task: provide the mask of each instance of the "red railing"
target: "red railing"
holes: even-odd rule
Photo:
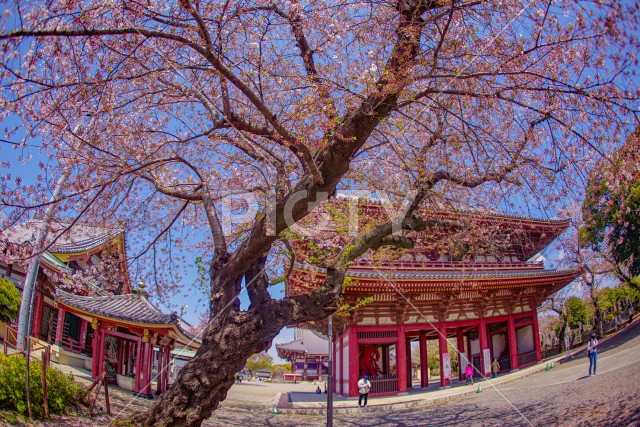
[[[81,353],[81,347],[80,342],[74,339],[69,337],[63,336],[61,342],[61,347],[66,350],[70,351],[74,353]]]

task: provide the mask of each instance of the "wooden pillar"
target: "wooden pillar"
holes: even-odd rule
[[[348,388],[349,392],[349,396],[358,396],[358,389],[357,384],[359,377],[359,362],[358,358],[359,354],[358,335],[357,326],[352,325],[348,327],[349,340],[348,338],[349,377]]]
[[[58,310],[57,322],[55,340],[55,344],[60,345],[62,340],[63,334],[64,325],[65,311],[61,306]]]
[[[328,386],[333,388],[334,395],[336,393],[337,381],[337,367],[338,361],[337,363],[338,351],[339,341],[337,337],[338,336],[334,336],[332,346],[331,344],[332,358],[333,363],[331,367],[332,371],[327,373],[332,373],[333,383],[327,382]],[[327,363],[328,365],[328,360]]]
[[[89,322],[84,319],[81,318],[81,323],[79,332],[80,350],[83,353],[86,347],[86,338],[88,326]]]
[[[153,354],[153,340],[148,330],[144,330],[143,340],[144,344],[143,349],[143,363],[141,368],[143,375],[142,389],[141,389],[140,393],[145,395],[145,397],[150,397],[152,392],[152,386],[151,382],[152,378]]]
[[[538,322],[537,311],[535,308],[532,312],[533,320],[533,335],[534,343],[536,354],[536,360],[537,362],[541,361],[541,342],[539,332],[539,327]]]
[[[106,336],[104,327],[99,329],[98,350],[98,359],[96,362],[97,370],[97,374],[98,378],[104,371],[105,349],[106,351],[105,346]]]
[[[94,332],[92,342],[92,378],[98,378],[99,367],[100,361],[100,330],[99,323],[95,318],[92,322],[92,328]]]
[[[519,368],[518,366],[517,351],[517,340],[515,328],[515,324],[513,314],[510,313],[508,316],[508,330],[509,352],[510,356],[511,370],[515,370]]]
[[[122,342],[123,354],[122,365],[121,374],[126,376],[129,372],[130,349],[129,345],[130,345],[128,340],[123,340]]]
[[[404,326],[398,326],[397,332],[396,355],[396,366],[398,377],[398,390],[401,394],[407,391],[407,365],[406,360],[407,356],[406,347],[406,340],[405,335]]]
[[[390,346],[391,345],[387,344],[382,347],[383,351],[382,352],[382,357],[383,371],[385,375],[390,374],[391,370],[390,359]]]
[[[164,365],[164,347],[161,347],[159,351],[158,352],[158,372],[156,380],[156,393],[158,394],[162,393],[162,383],[164,379],[163,377],[164,373],[163,371]]]
[[[140,392],[142,389],[142,368],[141,370],[143,359],[143,345],[142,341],[139,337],[136,344],[136,357],[134,365],[135,367],[134,392]]]
[[[405,340],[406,344],[406,353],[407,385],[407,389],[412,388],[413,384],[412,383],[412,367],[411,346],[411,340],[407,339]]]
[[[443,322],[438,324],[438,337],[440,360],[440,387],[442,388],[450,386],[450,379],[445,377],[444,363],[443,356],[446,352],[448,355],[448,350],[446,334],[446,324]]]
[[[485,367],[485,363],[484,356],[485,349],[489,348],[488,344],[487,329],[486,321],[483,317],[479,319],[479,332],[480,354],[480,367],[474,367],[480,369],[481,375],[483,377],[487,376],[487,371],[490,371],[490,366]]]
[[[33,320],[32,323],[31,336],[38,338],[40,338],[40,333],[42,322],[43,311],[44,301],[44,297],[41,292],[36,291],[34,306]]]
[[[421,379],[420,377],[421,387],[428,387],[428,363],[427,344],[427,340],[426,333],[421,332],[419,338],[420,360]]]
[[[171,355],[172,345],[168,345],[166,348],[167,360],[166,373],[165,380],[166,378],[165,385],[165,391],[169,388],[169,384],[171,376],[171,366],[172,368],[171,361]]]
[[[343,364],[344,366],[343,360],[344,354],[343,339],[343,335],[342,333],[337,341],[338,350],[336,356],[335,362],[336,368],[336,373],[335,392],[339,394],[343,395]]]
[[[125,341],[121,339],[118,339],[118,353],[117,358],[116,373],[122,375],[125,373],[123,371],[124,367],[124,360],[125,356],[124,347]]]
[[[150,387],[148,373],[148,368],[150,364],[149,349],[149,343],[144,341],[143,346],[143,360],[141,368],[142,376],[142,384],[141,393],[147,395],[145,394],[150,394]]]
[[[159,371],[158,376],[158,385],[157,389],[159,393],[163,393],[166,389],[166,385],[168,380],[168,372],[169,358],[166,349],[170,346],[164,346],[160,348],[159,355],[159,359],[161,362],[158,367]]]
[[[458,328],[456,331],[457,345],[459,364],[458,362],[459,380],[464,381],[464,373],[461,367],[463,366],[462,360],[467,357],[465,354],[465,349],[464,336],[462,328]]]

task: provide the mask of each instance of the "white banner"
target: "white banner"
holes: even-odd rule
[[[442,356],[442,361],[444,378],[447,379],[451,378],[451,363],[450,354],[448,353],[443,353]]]
[[[491,371],[491,362],[490,349],[487,348],[483,350],[484,368],[484,374],[489,374]]]

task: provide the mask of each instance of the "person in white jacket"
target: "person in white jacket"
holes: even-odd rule
[[[368,394],[371,388],[371,384],[367,375],[363,375],[365,376],[358,381],[359,396],[358,407],[362,406],[366,408],[368,398]],[[362,404],[364,398],[364,405]]]
[[[587,348],[588,353],[590,362],[589,367],[589,376],[591,376],[593,371],[593,375],[598,375],[596,374],[597,364],[597,357],[598,347],[599,343],[597,339],[596,333],[595,332],[591,334],[591,338],[588,343]]]

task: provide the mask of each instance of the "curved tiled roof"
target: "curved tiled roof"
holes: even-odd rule
[[[346,273],[347,277],[355,278],[376,279],[415,279],[434,280],[482,278],[507,278],[530,277],[539,277],[571,273],[577,270],[573,268],[564,268],[553,270],[540,270],[542,269],[527,271],[492,271],[454,270],[444,273],[439,271],[427,270],[423,271],[417,270],[412,271],[402,270],[403,271],[375,269],[373,267],[369,270],[357,269],[359,270],[348,269]],[[322,274],[326,274],[326,269],[320,268],[306,264],[295,263],[295,267],[301,270],[312,271]]]
[[[466,208],[460,208],[452,212],[449,207],[442,206],[442,210],[441,213],[457,213],[471,215],[478,215],[495,218],[504,219],[511,219],[527,221],[540,222],[552,224],[568,224],[571,220],[563,218],[550,218],[546,219],[514,214],[507,214],[487,209],[479,208],[475,209],[470,207]],[[363,205],[383,206],[383,200],[378,198],[356,197],[349,196],[348,194],[340,194],[338,191],[336,198],[339,201],[349,201],[355,199]]]
[[[108,317],[132,322],[148,324],[177,324],[178,317],[175,313],[167,314],[162,312],[145,298],[136,294],[132,294],[101,296],[83,296],[71,294],[58,289],[55,296],[61,302],[66,305],[88,312]]]
[[[64,221],[51,221],[48,223],[49,231],[47,241],[51,246],[48,248],[49,252],[63,254],[86,252],[99,247],[125,231],[121,228],[117,227],[108,227],[85,223],[80,222],[72,225],[68,222]],[[29,220],[22,224],[9,228],[3,233],[3,237],[12,243],[21,244],[34,241],[36,235],[45,222],[41,220]]]
[[[293,354],[298,354],[303,353],[311,355],[328,355],[328,338],[310,329],[304,329],[298,328],[301,336],[295,340],[285,343],[276,344],[275,347],[281,357]]]
[[[175,311],[168,314],[163,312],[145,298],[137,294],[128,294],[101,296],[83,296],[73,294],[57,289],[55,296],[56,300],[66,305],[91,314],[125,321],[151,325],[171,325],[176,327],[185,337],[194,342],[199,344],[203,341],[187,329]]]

